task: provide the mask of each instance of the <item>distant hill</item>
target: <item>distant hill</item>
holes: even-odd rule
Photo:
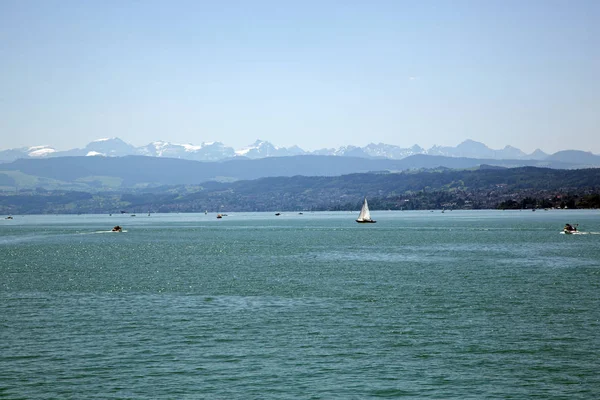
[[[132,212],[185,212],[224,211],[357,210],[363,197],[368,196],[372,210],[391,209],[489,208],[578,207],[600,207],[600,169],[568,170],[528,167],[519,168],[425,171],[410,171],[399,173],[365,173],[336,176],[307,176],[273,177],[225,183],[211,182],[195,185],[173,185],[150,188],[133,188],[92,193],[77,191],[48,191],[39,189],[0,193],[0,214],[54,213],[117,213],[121,210]]]
[[[475,168],[483,164],[499,167],[519,167],[528,166],[562,168],[573,168],[578,165],[557,161],[515,160],[492,160],[422,155],[415,155],[399,160],[346,157],[303,155],[305,156],[271,157],[252,160],[241,158],[218,162],[202,162],[170,158],[136,156],[114,157],[63,157],[36,159],[20,159],[10,163],[0,164],[0,181],[5,183],[0,189],[11,190],[15,187],[93,191],[123,188],[148,187],[183,184],[197,184],[208,181],[222,181],[251,180],[265,177],[286,176],[336,176],[354,173],[364,173],[372,171],[389,171],[394,172],[415,169],[428,169],[443,168],[458,169]]]
[[[592,154],[591,152],[587,152],[575,150],[563,150],[565,151],[560,151],[551,155],[545,158],[548,161],[554,161],[558,162],[574,164],[582,166],[592,167],[596,167],[600,165],[600,156]]]

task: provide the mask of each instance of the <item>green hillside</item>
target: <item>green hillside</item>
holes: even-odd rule
[[[495,208],[568,207],[600,208],[600,169],[564,170],[526,167],[510,169],[484,168],[473,170],[449,170],[369,173],[327,177],[310,177],[302,176],[265,178],[226,183],[206,182],[200,185],[175,185],[92,192],[42,189],[5,191],[0,196],[0,213],[109,213],[124,210],[162,212],[200,212],[206,210],[217,211],[356,210],[364,196],[368,197],[372,209]],[[98,185],[119,184],[108,178],[97,178]]]

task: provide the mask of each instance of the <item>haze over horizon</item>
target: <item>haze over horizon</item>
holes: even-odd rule
[[[4,149],[47,144],[64,151],[104,137],[117,137],[138,147],[157,140],[197,144],[217,140],[237,149],[259,138],[283,147],[297,145],[307,150],[382,142],[403,147],[455,146],[468,138],[498,150],[509,144],[531,154],[537,147],[550,154],[567,148],[600,153],[600,26],[600,2],[592,0],[568,1],[442,1],[308,2],[284,4],[273,1],[213,3],[192,1],[88,2],[50,0],[42,2],[7,0],[0,2],[0,147]]]

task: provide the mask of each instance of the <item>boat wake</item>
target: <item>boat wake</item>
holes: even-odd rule
[[[561,231],[560,234],[569,235],[600,235],[600,232],[588,232],[580,231],[569,233],[567,233],[563,231]]]

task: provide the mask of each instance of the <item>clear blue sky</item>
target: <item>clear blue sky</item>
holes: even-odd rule
[[[333,1],[160,1],[0,0],[0,149],[46,144],[61,150],[83,146],[94,139],[115,136],[138,146],[157,140],[198,144],[204,141],[220,141],[237,149],[259,138],[284,147],[297,144],[308,150],[352,144],[362,146],[371,142],[410,146],[455,145],[469,138],[499,149],[509,144],[531,153],[536,147],[548,152],[571,148],[600,153],[600,0],[458,1],[347,0]]]

